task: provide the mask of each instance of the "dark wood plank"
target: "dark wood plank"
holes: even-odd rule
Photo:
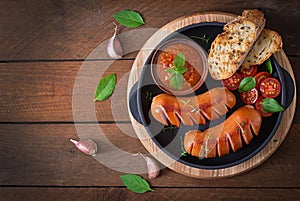
[[[85,121],[129,121],[127,106],[126,93],[128,74],[134,61],[123,61],[114,62],[108,69],[106,69],[112,61],[86,62],[87,63],[78,62],[66,62],[26,63],[0,64],[0,84],[1,88],[0,103],[0,121],[8,121],[12,122],[25,121],[73,121],[72,106],[72,97],[77,104],[73,107],[75,108],[82,100],[82,107],[76,107],[74,113],[78,114],[76,119],[82,119]],[[118,83],[112,97],[104,101],[94,103],[94,92],[101,77],[116,72]],[[76,93],[74,92],[75,80],[76,82]],[[97,118],[92,117],[96,114]],[[113,101],[113,106],[110,105]]]
[[[122,186],[119,176],[125,173],[116,170],[123,168],[136,171],[140,168],[145,168],[145,162],[140,158],[132,157],[128,160],[117,152],[113,152],[107,148],[107,143],[101,137],[102,132],[110,142],[119,149],[128,152],[129,156],[138,152],[147,153],[140,142],[135,136],[130,124],[99,124],[103,132],[98,131],[98,125],[85,125],[84,134],[97,142],[101,155],[100,159],[101,163],[77,150],[73,144],[69,142],[69,138],[78,139],[78,135],[73,124],[0,124],[0,137],[1,141],[0,146],[0,185],[27,186],[107,186]],[[152,187],[224,187],[228,188],[249,187],[274,187],[279,188],[300,187],[300,152],[299,148],[300,138],[299,134],[300,130],[300,124],[294,124],[284,142],[273,156],[272,156],[260,166],[246,173],[233,177],[215,180],[203,180],[190,178],[176,173],[166,168],[162,170],[159,177],[150,181]],[[107,162],[114,162],[114,166],[106,167]],[[145,174],[141,175],[146,178]],[[80,136],[84,135],[80,132]]]
[[[298,107],[297,107],[300,103],[300,69],[298,67],[300,63],[300,58],[298,57],[292,57],[294,58],[289,58],[289,59],[294,71],[294,76],[295,76],[297,91],[296,89],[297,97],[296,109],[295,113],[294,118],[294,123],[300,123],[300,108]],[[288,89],[289,91],[289,88]]]
[[[62,59],[85,59],[95,48],[112,35],[114,26],[112,22],[114,21],[113,14],[124,9],[132,9],[141,13],[147,24],[140,28],[159,28],[170,21],[182,16],[197,12],[212,11],[218,11],[229,12],[239,14],[245,9],[254,8],[260,8],[265,14],[267,19],[267,23],[266,27],[276,30],[283,36],[284,48],[289,55],[300,55],[299,48],[298,32],[294,25],[297,25],[299,21],[299,12],[300,6],[298,1],[294,0],[286,2],[279,0],[274,0],[268,3],[248,0],[236,6],[240,2],[235,0],[217,0],[213,2],[207,1],[190,1],[188,2],[176,0],[155,1],[147,0],[142,3],[138,0],[124,0],[116,2],[112,2],[108,0],[70,1],[50,1],[52,0],[41,1],[35,0],[17,1],[4,0],[0,2],[1,23],[0,21],[0,39],[1,43],[0,60],[19,60]],[[120,32],[126,32],[130,30],[120,26]]]
[[[181,201],[200,199],[204,201],[208,201],[213,200],[217,201],[230,200],[251,200],[255,201],[268,200],[298,200],[300,196],[300,189],[269,189],[236,188],[232,189],[216,188],[208,189],[210,188],[154,188],[154,192],[148,192],[144,194],[139,194],[131,192],[124,188],[2,188],[0,191],[0,199],[3,201],[18,201],[29,200],[36,201],[34,200],[53,201],[53,200],[60,201],[70,200],[77,201],[85,200],[94,201],[118,200],[143,201],[147,200],[151,201],[160,200],[158,201],[168,200],[183,200]]]
[[[43,62],[21,63],[4,63],[0,64],[0,84],[1,88],[0,97],[0,121],[5,122],[22,122],[41,121],[45,122],[54,121],[60,121],[69,122],[74,120],[72,108],[78,114],[75,119],[82,121],[95,121],[94,115],[96,114],[96,120],[101,121],[129,121],[126,96],[127,90],[128,74],[134,61],[130,60],[122,60],[114,62],[108,69],[104,69],[111,61],[92,61],[84,63],[84,68],[82,68],[83,62]],[[105,101],[93,103],[93,96],[94,92],[103,71],[105,75],[112,73],[117,73],[118,83],[112,97]],[[289,57],[294,70],[296,80],[300,80],[300,68],[296,68],[300,65],[300,57]],[[77,80],[78,84],[79,93],[73,96],[75,80],[77,75],[82,78]],[[300,124],[300,110],[297,106],[294,122]],[[80,107],[75,107],[72,103],[72,98],[76,101]],[[297,82],[297,94],[300,94],[299,82]],[[300,98],[296,99],[299,103]]]

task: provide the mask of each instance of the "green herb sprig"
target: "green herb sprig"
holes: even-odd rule
[[[152,100],[153,96],[152,92],[146,91],[146,99],[151,100]]]
[[[202,37],[200,36],[191,36],[191,38],[193,38],[198,39],[204,42],[205,43],[209,43],[210,38],[207,38],[205,33]]]
[[[181,151],[182,151],[181,156],[187,156],[188,154],[185,149],[184,146],[184,141],[181,135],[180,137]]]
[[[183,84],[183,80],[184,80],[183,74],[187,71],[187,68],[184,68],[185,62],[185,58],[183,54],[181,52],[177,54],[173,62],[174,67],[168,69],[165,71],[171,75],[170,80],[170,82],[171,86],[178,90],[179,89],[180,89]]]
[[[173,132],[174,128],[175,129],[177,128],[171,125],[169,127],[165,127],[161,130],[164,132],[168,132],[166,131]]]

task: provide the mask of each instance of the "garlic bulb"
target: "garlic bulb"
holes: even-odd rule
[[[78,141],[71,139],[70,140],[79,150],[88,155],[95,156],[97,151],[97,144],[93,141],[89,139],[82,140]]]
[[[116,36],[117,30],[117,26],[115,23],[115,30],[113,35],[109,40],[107,46],[107,52],[110,57],[115,59],[119,59],[121,58],[123,54],[123,49],[120,41]]]
[[[141,153],[138,153],[138,155],[140,155],[145,159],[147,167],[148,173],[148,177],[149,179],[153,179],[157,177],[158,176],[160,172],[160,168],[156,160],[150,157],[146,156]]]

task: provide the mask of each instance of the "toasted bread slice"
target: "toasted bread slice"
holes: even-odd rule
[[[276,32],[268,29],[264,29],[258,39],[253,46],[243,63],[242,66],[260,65],[261,64],[266,60],[274,53],[281,49],[282,47],[282,39],[280,35]]]
[[[228,78],[234,74],[244,61],[248,53],[257,39],[265,25],[265,20],[263,15],[260,11],[256,10],[247,10],[243,12],[243,15],[228,23],[224,27],[224,32],[218,35],[212,44],[208,58],[209,71],[211,75],[214,79],[219,80]]]

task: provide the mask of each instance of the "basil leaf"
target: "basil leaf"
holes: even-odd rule
[[[185,62],[185,58],[183,54],[181,52],[177,54],[173,62],[174,66],[174,68],[170,68],[165,71],[168,73],[173,75],[170,78],[170,83],[172,87],[176,89],[180,89],[183,83],[184,78],[183,75],[187,70],[187,68],[184,68]]]
[[[112,93],[115,87],[116,83],[116,74],[111,74],[106,76],[99,82],[99,83],[96,89],[95,93],[95,97],[94,101],[99,101],[107,99]]]
[[[153,191],[150,187],[150,186],[146,180],[139,176],[134,174],[128,174],[124,175],[121,175],[120,177],[124,185],[130,190],[136,193],[144,193],[148,191]]]
[[[270,74],[272,74],[273,70],[272,63],[271,65],[271,60],[269,59],[268,58],[265,62],[265,64]]]
[[[184,74],[187,70],[187,68],[180,68],[179,70],[178,68],[176,72],[180,74]]]
[[[171,86],[175,88],[176,89],[180,89],[183,83],[183,79],[184,79],[183,75],[178,73],[175,73],[171,76],[170,81]]]
[[[123,11],[116,13],[113,17],[121,24],[127,27],[132,28],[140,26],[144,24],[145,24],[143,19],[140,14],[134,11],[130,10],[123,10]]]
[[[179,52],[181,53],[178,53],[174,60],[174,66],[175,70],[178,70],[184,68],[185,62],[185,58],[183,54],[184,53]]]
[[[248,91],[252,89],[256,86],[256,81],[254,77],[247,77],[243,79],[240,84],[238,90],[238,92],[243,92]]]
[[[262,103],[262,107],[265,112],[280,112],[284,110],[284,109],[275,99],[271,98],[265,98]]]
[[[169,68],[166,70],[165,71],[170,74],[174,74],[176,72],[173,68]]]

